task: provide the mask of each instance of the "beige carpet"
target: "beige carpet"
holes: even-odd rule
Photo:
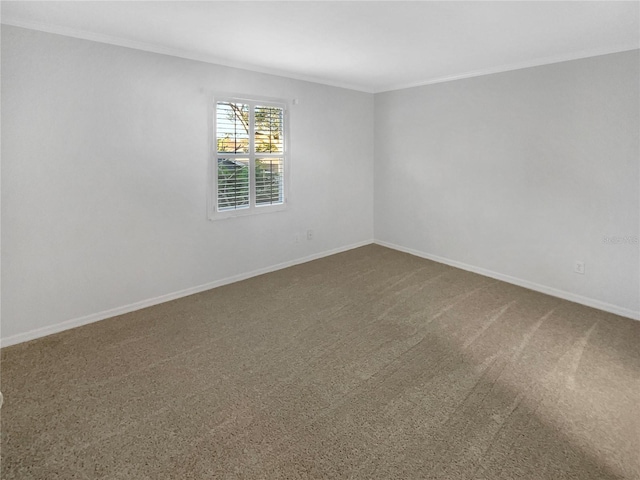
[[[377,246],[368,246],[2,350],[2,479],[294,479],[298,478],[409,479],[590,479],[639,478],[640,323]]]

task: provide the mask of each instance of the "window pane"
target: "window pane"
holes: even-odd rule
[[[256,197],[256,203],[258,206],[263,205],[283,204],[284,195],[283,182],[283,158],[267,158],[265,159],[256,159],[255,171]]]
[[[220,153],[249,153],[249,111],[248,106],[240,103],[224,102],[217,102],[216,124],[217,150]]]
[[[255,106],[255,149],[256,153],[283,153],[283,109],[277,107]]]
[[[217,177],[217,203],[219,211],[240,209],[249,207],[249,159],[229,158],[218,158]]]

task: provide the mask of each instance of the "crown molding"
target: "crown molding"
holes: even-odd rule
[[[528,61],[514,63],[439,77],[413,82],[382,85],[378,87],[334,81],[319,77],[297,74],[281,70],[262,67],[254,65],[230,60],[196,52],[143,42],[56,25],[25,21],[19,19],[3,16],[1,20],[2,24],[76,38],[128,48],[197,61],[281,77],[374,94],[423,86],[517,70],[552,64],[575,60],[640,49],[640,45],[636,44],[623,45],[615,48],[605,48],[585,50],[573,53],[540,58]]]
[[[615,48],[605,48],[586,50],[573,53],[540,58],[528,61],[509,64],[461,73],[453,75],[438,77],[418,82],[391,84],[373,89],[373,93],[380,93],[417,87],[482,76],[535,67],[599,56],[610,54],[636,50],[640,49],[640,45],[635,44],[633,45],[625,45]]]
[[[63,26],[28,21],[2,16],[1,24],[86,40],[170,56],[239,69],[297,80],[368,93],[373,93],[373,89],[367,86],[342,82],[331,81],[320,77],[301,75],[282,70],[267,68],[245,63],[233,61],[201,53],[154,44],[127,39],[120,37],[92,32]]]

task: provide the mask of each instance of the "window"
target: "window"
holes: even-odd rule
[[[212,184],[213,184],[210,211],[210,218],[221,218],[238,215],[278,210],[285,206],[286,168],[287,168],[285,134],[286,109],[284,104],[240,99],[216,100],[214,118],[215,149]]]

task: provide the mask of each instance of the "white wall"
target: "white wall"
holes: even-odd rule
[[[622,53],[380,94],[373,95],[28,30],[2,26],[2,338],[5,345],[97,319],[254,272],[371,241],[384,243],[629,315],[640,310],[638,244],[603,244],[603,236],[639,236],[639,187],[638,52]],[[291,110],[291,206],[283,212],[213,222],[206,220],[207,164],[209,158],[211,98],[218,91],[300,100]],[[295,244],[294,235],[313,227],[316,239]],[[583,277],[572,272],[573,260],[585,260],[587,272]]]
[[[375,240],[505,278],[594,305],[628,315],[636,315],[640,307],[639,245],[635,243],[605,244],[602,237],[636,237],[640,236],[639,115],[639,51],[633,51],[379,94],[375,98]],[[573,272],[573,260],[584,260],[586,267],[585,276]]]
[[[372,240],[373,156],[373,95],[18,28],[2,26],[2,337],[5,345],[101,317],[100,313],[182,290]],[[221,91],[299,100],[299,105],[291,105],[290,126],[291,150],[290,207],[283,212],[211,222],[206,219],[207,167],[209,156],[212,93]],[[294,244],[294,234],[314,228],[315,239]]]

